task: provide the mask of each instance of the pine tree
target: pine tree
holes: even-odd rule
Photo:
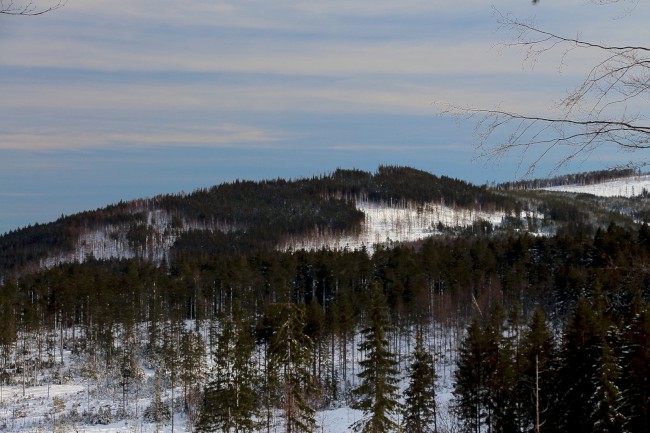
[[[206,363],[205,345],[202,338],[198,332],[192,331],[183,331],[181,338],[181,348],[180,377],[183,383],[185,409],[189,419],[192,423],[195,419],[195,407],[198,403],[198,394],[204,382],[207,368]]]
[[[163,332],[162,365],[165,371],[168,375],[171,391],[170,407],[171,419],[171,431],[174,432],[175,395],[175,390],[180,369],[180,354],[179,352],[180,346],[179,342],[181,333],[182,325],[179,320],[172,318],[166,325]]]
[[[621,413],[622,399],[621,393],[616,383],[620,375],[620,368],[617,361],[608,345],[604,343],[602,348],[602,352],[597,362],[597,369],[593,379],[595,388],[595,392],[588,403],[594,409],[591,415],[592,433],[622,433],[625,431],[623,427],[626,421],[625,416]]]
[[[269,307],[274,315],[280,319],[280,325],[273,335],[270,346],[270,357],[278,372],[280,385],[283,392],[283,405],[285,417],[286,433],[311,432],[315,427],[315,410],[309,402],[315,391],[314,380],[311,371],[312,344],[311,340],[305,333],[305,312],[304,307],[294,304],[274,304]]]
[[[362,369],[358,376],[361,380],[361,384],[353,391],[355,401],[352,407],[363,411],[363,418],[351,425],[354,431],[365,433],[388,433],[397,429],[397,424],[393,418],[398,412],[400,408],[397,392],[398,374],[396,356],[389,348],[389,344],[386,334],[390,325],[387,308],[380,288],[374,287],[372,294],[369,316],[369,323],[361,332],[363,339],[360,345],[360,351],[366,354],[366,358],[359,363]]]
[[[245,433],[254,431],[255,427],[254,419],[257,414],[256,395],[255,391],[256,379],[255,368],[252,357],[255,347],[255,342],[251,332],[250,322],[244,318],[240,309],[235,307],[232,317],[228,316],[222,318],[220,331],[217,337],[217,343],[213,356],[213,368],[210,381],[205,389],[203,406],[197,428],[198,432],[211,432],[216,431]]]
[[[409,371],[409,385],[405,393],[404,424],[404,433],[427,433],[437,431],[437,417],[436,394],[435,382],[437,378],[433,356],[427,352],[422,336],[422,332],[419,329],[416,334],[416,342],[413,354],[413,361],[410,366]]]

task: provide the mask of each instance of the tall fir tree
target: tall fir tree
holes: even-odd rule
[[[359,363],[362,370],[358,375],[361,381],[360,385],[353,391],[354,401],[353,408],[363,410],[363,417],[352,425],[352,430],[363,433],[386,433],[394,431],[399,427],[394,417],[399,413],[400,407],[397,392],[398,374],[396,356],[390,351],[387,333],[390,327],[390,320],[383,293],[379,287],[375,286],[372,291],[368,325],[361,331],[362,339],[359,349],[366,357]]]
[[[505,315],[501,303],[497,302],[491,307],[489,319],[484,333],[486,345],[487,365],[486,387],[487,409],[487,423],[492,432],[505,433],[516,431],[516,416],[515,412],[516,406],[514,397],[515,379],[514,362],[515,352],[512,346],[512,340],[505,337]]]
[[[556,396],[557,352],[552,334],[548,328],[542,311],[538,307],[534,312],[527,329],[524,331],[521,346],[522,360],[522,373],[517,379],[517,397],[522,403],[523,412],[521,415],[524,428],[528,431],[537,429],[540,425],[544,425],[546,431],[554,431],[557,423],[554,416],[558,402]]]
[[[217,431],[226,432],[246,433],[253,432],[256,426],[255,419],[258,414],[256,398],[256,389],[257,377],[253,357],[253,353],[255,349],[255,341],[251,332],[251,325],[239,308],[234,308],[233,315],[222,318],[215,349],[212,355],[213,361],[213,367],[210,380],[205,389],[203,406],[197,427],[198,432],[213,432]]]
[[[404,433],[429,433],[437,431],[436,381],[438,377],[436,373],[434,357],[427,351],[421,330],[416,331],[416,340],[409,371],[409,385],[405,392],[405,405],[403,415]]]
[[[601,354],[596,363],[597,367],[593,379],[595,391],[589,402],[592,409],[590,418],[593,433],[624,433],[625,417],[621,411],[622,403],[622,395],[616,383],[620,375],[620,368],[616,359],[612,351],[607,343],[603,343]]]
[[[604,339],[601,320],[593,310],[592,305],[585,298],[580,298],[575,309],[566,326],[564,331],[558,379],[559,393],[558,398],[560,403],[558,415],[560,431],[569,431],[577,433],[591,433],[593,426],[589,415],[593,410],[589,402],[595,391],[593,379],[596,374],[596,361],[600,356]]]
[[[456,369],[454,373],[454,410],[463,423],[464,430],[471,433],[479,433],[483,430],[487,409],[486,384],[490,373],[488,361],[486,354],[487,350],[487,344],[484,332],[476,318],[467,328],[466,335],[462,342],[458,351]]]
[[[315,394],[314,378],[311,373],[312,349],[312,341],[305,333],[305,307],[296,304],[285,303],[270,305],[274,315],[280,319],[279,324],[272,337],[270,347],[270,358],[278,373],[279,383],[283,393],[283,406],[285,417],[285,433],[313,432],[315,428],[315,410],[309,401]]]
[[[196,419],[196,408],[199,403],[199,395],[204,383],[207,371],[205,347],[204,341],[198,332],[189,330],[183,330],[181,337],[181,350],[180,377],[183,384],[184,406],[188,419],[192,424]]]
[[[621,378],[623,396],[625,400],[623,411],[627,419],[626,427],[629,432],[650,432],[650,308],[646,302],[638,298],[635,301],[635,307],[632,312],[633,318],[623,333],[623,337],[621,362],[624,373]]]

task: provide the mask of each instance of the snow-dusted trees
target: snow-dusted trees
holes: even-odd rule
[[[367,324],[361,331],[362,340],[359,349],[366,357],[359,362],[361,371],[358,375],[361,381],[360,385],[352,391],[355,398],[353,407],[363,411],[363,417],[351,426],[353,430],[363,433],[386,433],[395,431],[398,426],[395,417],[400,409],[397,392],[397,386],[399,373],[395,354],[389,348],[388,333],[390,326],[390,320],[383,293],[379,287],[375,286],[372,290],[368,314]]]
[[[197,428],[198,432],[210,432],[215,431],[244,433],[254,431],[255,425],[254,419],[258,413],[257,398],[256,394],[257,376],[253,359],[253,353],[255,349],[255,341],[252,334],[250,321],[245,318],[239,308],[235,308],[232,316],[224,316],[221,321],[215,350],[212,354],[213,362],[213,368],[210,375],[210,380],[205,388],[203,405]]]
[[[630,432],[643,431],[650,431],[650,309],[641,299],[637,298],[633,309],[631,322],[625,329],[622,335],[623,339],[621,361],[622,372],[621,381],[625,403],[623,411],[628,420],[625,426]]]
[[[603,343],[600,356],[597,358],[595,371],[592,380],[595,388],[594,393],[589,400],[589,402],[592,412],[589,417],[593,433],[625,433],[624,425],[626,421],[625,417],[622,412],[623,399],[619,388],[616,383],[620,376],[620,368],[616,359],[612,351],[607,343]]]
[[[184,407],[190,421],[193,422],[196,416],[196,409],[199,404],[199,397],[204,381],[207,372],[205,344],[201,336],[198,332],[186,330],[182,333],[180,347],[181,345],[181,367],[180,376],[183,386]]]

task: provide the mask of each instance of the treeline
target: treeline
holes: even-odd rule
[[[650,278],[644,266],[650,261],[650,230],[646,224],[634,231],[612,224],[607,230],[599,230],[593,235],[577,230],[552,237],[512,236],[437,237],[409,245],[377,249],[371,256],[365,251],[314,251],[238,253],[203,255],[179,255],[174,262],[157,267],[145,261],[89,261],[82,264],[69,264],[4,282],[0,287],[5,343],[10,343],[19,324],[31,328],[51,325],[56,318],[67,326],[96,327],[105,334],[104,320],[114,324],[150,321],[154,313],[181,319],[206,319],[223,310],[231,298],[238,299],[244,309],[256,317],[263,315],[266,304],[279,302],[306,304],[316,302],[326,309],[345,298],[354,305],[361,305],[368,288],[373,281],[380,285],[394,314],[412,318],[431,313],[431,296],[435,293],[451,297],[453,301],[453,313],[468,317],[477,302],[480,308],[497,294],[507,309],[515,302],[526,316],[538,305],[553,318],[560,320],[580,297],[603,290],[612,297],[613,306],[623,314],[636,291],[647,291]]]
[[[517,311],[505,311],[498,302],[470,324],[459,350],[454,388],[455,404],[454,408],[466,431],[522,432],[529,431],[590,433],[595,432],[646,432],[650,426],[650,384],[650,348],[648,338],[650,330],[650,309],[641,296],[635,297],[624,314],[611,305],[611,297],[602,291],[587,297],[581,297],[563,324],[559,338],[548,325],[541,310],[537,310],[524,327]]]
[[[618,179],[630,177],[642,174],[633,168],[614,168],[614,169],[594,171],[572,174],[567,174],[550,178],[506,182],[495,185],[495,189],[500,190],[520,190],[539,189],[558,186],[571,185],[590,185]]]

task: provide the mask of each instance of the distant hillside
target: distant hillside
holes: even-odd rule
[[[365,221],[364,214],[355,204],[359,201],[393,207],[431,203],[457,209],[509,212],[518,207],[517,202],[509,196],[445,176],[439,177],[426,172],[405,167],[381,166],[375,173],[340,169],[329,175],[295,180],[237,181],[195,191],[189,194],[171,194],[116,204],[104,208],[63,217],[51,223],[35,225],[12,231],[0,237],[0,275],[32,270],[67,262],[82,262],[92,256],[96,258],[138,258],[158,262],[185,255],[207,255],[278,248],[289,241],[316,234],[338,236],[358,233]]]
[[[640,174],[633,169],[613,169],[609,170],[604,170],[594,171],[572,174],[567,174],[550,178],[515,181],[497,184],[495,188],[499,190],[520,190],[543,189],[568,185],[593,185],[617,179],[628,178]]]

